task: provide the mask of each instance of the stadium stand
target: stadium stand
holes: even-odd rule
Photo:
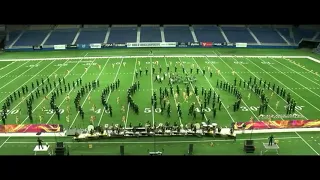
[[[107,43],[121,43],[132,42],[136,42],[137,38],[137,26],[112,26],[111,29]]]
[[[165,41],[168,42],[194,42],[194,40],[191,33],[189,26],[185,25],[186,26],[181,25],[178,26],[164,25],[164,29]]]
[[[312,29],[306,29],[298,28],[294,28],[292,29],[295,41],[298,44],[303,38],[306,39],[311,39],[316,35],[317,31]]]
[[[219,28],[215,25],[193,25],[193,28],[198,41],[201,42],[212,42],[221,43],[226,42],[226,41],[223,36]]]
[[[191,26],[185,25],[165,25],[161,27],[158,25],[142,25],[139,29],[137,25],[114,25],[110,27],[107,25],[6,25],[6,31],[7,35],[5,43],[7,47],[21,47],[39,45],[49,46],[61,44],[70,44],[111,43],[142,42],[196,42],[212,42],[216,43],[231,42],[231,43],[242,42],[255,45],[259,44],[296,45],[303,39],[320,40],[320,26],[315,29],[313,25],[307,26],[300,26],[299,28],[288,25],[251,25],[247,26],[243,25],[195,25]]]
[[[248,27],[251,31],[261,43],[286,43],[284,39],[271,27],[256,27],[252,26],[254,27]]]
[[[76,42],[76,44],[82,44],[99,43],[103,43],[107,33],[108,28],[82,28]]]
[[[293,43],[294,41],[292,37],[291,35],[290,37],[290,28],[286,27],[281,27],[283,28],[276,28],[276,30],[278,30],[283,37],[290,43]]]
[[[160,26],[158,25],[152,25],[154,26],[150,25],[151,26],[147,25],[142,25],[140,31],[140,42],[161,42],[161,37]]]
[[[47,34],[48,34],[50,30],[26,30],[19,39],[15,42],[14,46],[27,46],[40,45],[45,38]]]
[[[221,28],[229,41],[230,42],[239,42],[253,43],[257,43],[253,37],[247,29],[247,28],[243,26],[244,27],[223,26],[221,26]]]
[[[72,44],[73,41],[79,29],[75,29],[71,28],[73,29],[55,29],[51,34],[45,43],[45,45],[50,45],[67,44]]]

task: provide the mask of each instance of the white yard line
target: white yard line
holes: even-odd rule
[[[27,81],[26,81],[20,86],[16,89],[13,91],[17,91],[18,90],[28,82],[31,80],[38,74],[52,63],[55,61],[53,61],[44,68],[42,68],[42,70],[38,72],[38,73],[34,75],[30,78],[29,77]],[[6,100],[7,98],[8,97],[5,98],[0,101],[0,103]]]
[[[295,80],[291,77],[284,73],[281,72],[281,70],[278,69],[271,64],[268,65],[273,68],[279,72],[287,77],[296,83],[305,88],[312,93],[317,96],[320,97],[320,95],[309,89],[307,87]],[[261,60],[260,57],[259,59]]]
[[[99,79],[104,69],[108,63],[110,59],[108,59],[104,65],[101,71],[96,79],[97,80]],[[81,108],[83,107],[86,101],[90,95],[93,89],[92,87],[91,89],[88,93],[81,106]],[[74,119],[69,127],[70,130],[71,128],[75,122],[79,114],[79,112],[77,109],[77,113]],[[118,70],[119,72],[119,70],[121,66],[121,64]]]
[[[54,112],[46,123],[47,124],[50,122],[53,117],[54,117],[55,113]],[[58,108],[60,108],[62,104],[63,104],[67,97],[66,96],[60,104],[59,104]],[[70,95],[72,92],[74,88],[72,87],[70,91],[69,91],[67,95]],[[94,60],[88,67],[88,71],[89,69],[92,65],[95,60],[94,58]],[[80,80],[86,73],[85,71],[80,77]]]
[[[46,100],[44,99],[31,111],[33,112]],[[81,60],[79,61],[74,65],[70,71],[71,73],[75,68],[81,61]],[[53,87],[53,89],[49,92],[48,92],[46,96],[50,95],[56,88],[57,87]],[[58,70],[62,67],[64,66],[59,66],[59,68],[58,68],[51,74],[48,76],[50,77]],[[28,118],[27,116],[21,124],[23,124]],[[67,74],[63,77],[65,78],[69,75]],[[62,64],[66,64],[69,60],[67,60],[67,61]],[[19,105],[21,103],[20,101]]]
[[[117,78],[120,71],[122,65],[123,59],[122,59],[119,66],[116,74],[114,78],[113,82],[115,82]],[[103,109],[99,119],[98,126],[100,125],[102,118],[105,112],[105,110],[103,106],[102,109]],[[110,97],[112,92],[110,91],[106,99],[106,101],[107,103]]]
[[[10,135],[0,146],[0,149],[11,137]],[[44,68],[40,71],[37,73],[40,73],[41,72],[54,62],[56,61],[53,61],[50,63]],[[54,72],[55,72],[63,66],[59,66],[50,76],[48,77],[53,76],[51,75],[55,73]],[[32,90],[26,97],[26,98],[32,94],[32,92],[36,90],[37,89]],[[19,104],[20,104],[24,101],[22,101],[17,105],[13,108],[12,109],[12,110],[16,108],[18,105],[19,107]],[[21,125],[29,118],[27,118],[22,122],[19,124]],[[41,81],[40,86],[42,83]],[[34,109],[33,112],[35,111]]]
[[[320,154],[306,141],[302,136],[301,138],[301,135],[297,132],[295,132],[300,139],[313,151],[318,155]]]
[[[127,108],[126,114],[126,118],[124,124],[125,129],[127,124],[130,108],[130,103],[128,103]],[[134,84],[135,76],[137,62],[137,58],[136,57],[135,65],[133,73],[133,76],[131,85],[133,85]]]
[[[267,73],[268,75],[277,81],[293,93],[297,96],[299,97],[306,102],[311,106],[317,110],[320,111],[320,109],[315,106],[308,101],[302,97],[297,93],[291,89],[289,88],[283,83],[269,73]],[[266,72],[265,70],[256,64],[252,61],[246,58],[247,60],[260,69],[265,72]]]
[[[1,70],[2,70],[8,67],[17,62],[18,61],[14,61],[1,68],[0,69]],[[1,63],[1,59],[0,61]]]
[[[119,142],[111,141],[91,141],[89,142],[65,142],[63,143],[78,144],[154,144],[154,142],[152,141],[126,141],[128,142],[122,141],[117,141]],[[233,143],[234,141],[235,140],[217,139],[213,139],[211,140],[203,140],[185,141],[157,141],[158,144],[183,143],[196,143],[215,142],[229,142]],[[8,144],[36,144],[36,142],[26,142],[20,141],[22,142],[5,142]],[[298,137],[280,137],[274,139],[281,140],[298,139],[302,139]],[[252,138],[252,140],[261,141],[268,141],[268,138]],[[241,139],[237,139],[237,141],[241,141],[240,143],[242,144],[243,142],[242,141],[248,140],[248,138],[245,138]],[[56,144],[56,142],[44,142],[47,143],[52,144]]]
[[[200,107],[201,104],[200,100],[198,100],[200,99],[196,97],[197,101]],[[193,86],[191,82],[190,85],[193,91],[195,92],[194,86]],[[179,60],[181,65],[184,67],[184,66],[179,56],[178,58]],[[204,117],[207,123],[208,120],[206,114],[204,114]]]
[[[249,73],[258,78],[257,74],[256,76],[255,73],[256,72],[253,72],[245,66],[244,65],[239,63],[242,67],[246,69]],[[307,119],[309,118],[305,118],[307,117],[303,115],[300,111],[296,110],[296,112],[297,112],[306,119]],[[285,102],[286,102],[286,100],[280,96],[281,95],[276,94],[277,96]],[[232,59],[235,59],[233,60],[238,61],[236,58],[232,57]],[[271,74],[267,73],[265,74],[269,75]],[[272,107],[268,105],[270,108]],[[222,59],[221,60],[225,63]],[[241,76],[239,75],[238,75],[239,77]],[[219,53],[218,50],[217,52]]]
[[[0,80],[1,79],[5,77],[13,72],[18,69],[22,66],[28,63],[29,62],[31,61],[26,61],[26,62],[17,67],[9,72],[2,76],[0,76]],[[18,76],[18,75],[17,74],[17,76]]]
[[[300,139],[313,151],[318,155],[320,154],[308,143],[307,144],[307,140],[306,142],[305,139],[301,137],[299,133],[295,132]],[[240,64],[253,75],[256,77],[258,77],[254,74],[248,69],[248,67],[247,69],[244,65]],[[297,112],[301,115],[306,119],[307,119],[306,116],[305,116],[300,112],[297,110]],[[282,96],[277,95],[284,101],[286,100],[281,97]],[[273,111],[277,114],[275,110],[269,106]],[[233,57],[232,58],[237,61],[237,59]],[[271,76],[268,72],[267,74]],[[278,81],[280,80],[275,79]],[[223,61],[222,58],[221,60]],[[280,83],[282,83],[281,81]]]
[[[0,87],[0,91],[2,89],[14,81],[21,76],[35,67],[36,66],[33,66],[31,67],[19,75],[15,78],[10,81],[4,85]],[[36,65],[40,64],[42,61],[39,61]],[[49,65],[53,62],[55,61],[53,61],[49,64],[47,65]]]
[[[287,65],[282,64],[281,62],[276,60],[272,58],[269,58],[276,62],[280,64],[288,69],[289,69],[293,72],[294,72],[299,75],[303,77],[313,83],[319,86],[320,86],[320,84],[312,80],[300,73],[291,68]],[[281,73],[283,74],[282,70]]]
[[[176,110],[178,105],[178,104],[176,99],[174,95],[173,97],[175,104]],[[168,64],[166,58],[167,57],[164,57],[166,66],[168,66]],[[180,125],[182,124],[182,118],[181,120],[180,116],[177,117],[179,117]]]
[[[150,57],[150,74],[151,80],[150,78],[151,82],[151,95],[152,97],[154,92],[153,85],[153,72],[152,70],[153,66],[152,57]],[[153,129],[155,127],[155,123],[154,110],[154,106],[152,103],[152,109],[151,107],[152,113],[152,119],[153,127],[152,125]]]
[[[233,122],[235,122],[232,116],[224,104],[223,102],[222,105]],[[212,89],[212,90],[216,90],[215,89],[212,85],[211,83],[206,76],[204,76]],[[193,60],[197,65],[201,71],[202,71],[201,67],[200,67],[194,58],[192,58]],[[225,77],[221,74],[220,76],[227,82],[228,82]],[[212,63],[208,63],[217,70],[218,70]],[[249,109],[251,108],[248,108],[255,117],[256,117],[254,113]],[[244,104],[244,105],[248,107],[244,101],[243,102],[243,98],[242,101]],[[212,61],[207,58],[207,57],[205,58],[209,61]]]

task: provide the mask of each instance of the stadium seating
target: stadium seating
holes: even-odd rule
[[[140,32],[140,42],[161,42],[162,40],[161,41],[161,36],[160,27],[158,26],[149,26],[151,27],[147,26],[149,27],[141,27]]]
[[[217,26],[208,26],[194,25],[193,28],[198,41],[201,42],[206,42],[206,41],[210,42],[214,42],[221,43],[226,42],[226,41],[223,36],[220,30]]]
[[[29,31],[25,31],[22,36],[18,39],[14,45],[15,46],[27,46],[40,45],[43,41],[49,32],[51,30],[27,30]]]
[[[189,25],[166,25],[162,28],[158,25],[143,25],[140,28],[140,42],[162,42],[161,31],[163,29],[164,38],[166,42],[194,42],[195,39],[200,42],[212,42],[219,43],[226,42],[223,33],[224,33],[230,43],[243,42],[255,44],[257,43],[253,36],[254,35],[262,44],[266,43],[271,44],[286,44],[286,41],[281,37],[284,37],[290,44],[298,44],[302,38],[309,39],[316,38],[316,40],[320,40],[320,35],[316,36],[317,31],[309,28],[291,28],[283,25],[271,27],[263,26],[249,26],[249,30],[247,27],[243,26],[222,25],[221,28],[215,25],[193,25],[190,31]],[[10,46],[14,42],[13,46],[27,46],[40,45],[48,35],[48,38],[43,45],[72,44],[78,32],[80,33],[75,43],[77,44],[104,43],[105,39],[109,43],[116,43],[137,42],[137,33],[138,27],[135,25],[125,25],[123,26],[117,25],[110,27],[107,25],[83,25],[83,28],[79,31],[81,25],[59,25],[55,26],[51,25],[33,25],[29,26],[23,25],[11,25],[6,28],[9,36],[6,46]],[[193,37],[193,31],[196,38]],[[23,32],[22,36],[18,36]],[[109,36],[107,36],[109,30]]]
[[[194,40],[192,36],[191,32],[189,28],[189,26],[164,26],[164,30],[165,40],[167,42],[194,42]]]
[[[295,41],[297,44],[301,41],[301,39],[305,38],[307,39],[311,39],[316,35],[316,31],[314,30],[309,29],[293,28],[293,32]]]
[[[229,41],[230,42],[237,43],[237,42],[241,43],[243,42],[250,43],[257,43],[253,37],[250,33],[246,28],[247,27],[233,27],[227,26],[229,27],[221,27]]]
[[[111,29],[109,37],[107,43],[121,43],[132,42],[136,42],[137,40],[137,27],[111,27]]]
[[[261,43],[286,43],[283,39],[273,28],[269,27],[249,27],[249,28],[251,31]]]
[[[290,36],[290,29],[288,28],[276,28],[281,34],[289,43],[293,43],[294,42],[292,38]]]
[[[76,42],[76,44],[82,44],[99,43],[103,43],[105,39],[107,33],[107,29],[97,28],[83,28],[80,33]]]
[[[71,44],[73,41],[78,31],[78,29],[57,29],[53,31],[45,43],[45,45],[50,45],[67,44]]]
[[[21,33],[23,31],[19,30],[15,30],[17,31],[12,31],[8,33],[9,37],[9,41],[6,42],[6,45],[9,46],[12,44]]]

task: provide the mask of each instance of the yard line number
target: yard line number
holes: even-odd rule
[[[39,67],[39,65],[37,64],[33,64],[31,65],[25,66],[29,68]]]
[[[151,113],[152,112],[152,108],[145,108],[144,111],[144,113]],[[161,108],[155,108],[154,111],[156,113],[161,113]],[[208,107],[203,109],[205,110],[203,111],[207,112],[211,112],[211,108]],[[195,111],[199,113],[200,113],[200,109],[199,108],[195,108]]]
[[[240,107],[241,111],[251,111],[249,110],[254,111],[258,111],[259,110],[259,106],[249,106],[249,108],[244,106],[242,106]],[[296,106],[295,109],[296,110],[300,111],[306,106]],[[288,106],[284,106],[285,110],[287,107]]]

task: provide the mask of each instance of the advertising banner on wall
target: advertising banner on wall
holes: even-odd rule
[[[101,44],[97,43],[92,44],[88,45],[91,46],[89,47],[93,49],[97,49],[101,48]]]
[[[202,42],[200,43],[202,47],[212,47],[213,46],[213,42]]]
[[[236,47],[247,47],[247,43],[236,43]]]
[[[79,47],[76,45],[68,45],[67,44],[66,49],[77,49]]]
[[[198,42],[188,42],[188,46],[195,47],[199,47],[200,45],[200,43]]]
[[[188,47],[188,43],[182,42],[178,42],[177,47]]]
[[[34,46],[33,45],[33,50],[42,50],[42,46],[38,45]]]
[[[177,43],[175,42],[141,42],[139,43],[126,43],[127,47],[129,48],[133,48],[148,47],[176,47]]]
[[[57,50],[61,50],[66,49],[66,45],[54,45],[54,49]]]
[[[91,47],[87,44],[77,44],[78,49],[86,49]]]

